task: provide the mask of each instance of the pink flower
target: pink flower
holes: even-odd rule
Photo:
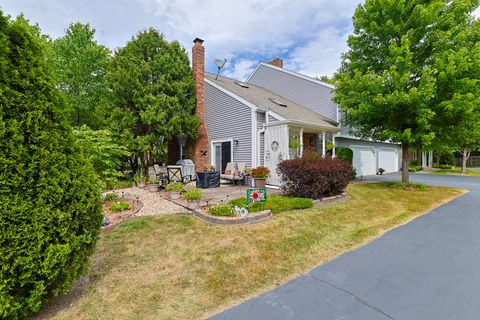
[[[262,191],[257,189],[258,190],[253,190],[250,195],[250,198],[251,202],[255,202],[260,201],[264,199],[264,195]]]

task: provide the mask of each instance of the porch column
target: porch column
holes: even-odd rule
[[[326,153],[326,133],[324,130],[322,133],[322,157],[325,157]]]
[[[429,167],[433,167],[433,151],[429,151],[430,155],[429,156],[430,163]]]
[[[336,152],[335,139],[335,135],[336,134],[332,133],[332,146],[333,144],[332,151],[332,158],[335,158],[336,156]]]
[[[426,155],[424,151],[422,151],[422,156],[421,165],[422,167],[426,167],[427,166],[426,159]]]
[[[301,157],[303,154],[303,128],[300,128],[299,136],[300,148],[299,156]]]

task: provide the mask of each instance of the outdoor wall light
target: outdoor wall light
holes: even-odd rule
[[[234,146],[237,147],[239,143],[239,140],[237,139],[233,139]]]

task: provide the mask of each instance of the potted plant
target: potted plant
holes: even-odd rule
[[[135,183],[137,187],[142,188],[145,186],[145,178],[141,176],[141,175],[137,173],[133,178]]]
[[[380,175],[384,175],[383,174],[385,171],[385,169],[381,168],[378,169],[378,174]]]
[[[266,180],[269,176],[270,172],[268,168],[264,167],[258,167],[251,170],[251,175],[254,179],[254,183],[255,187],[261,188],[265,188],[266,182]]]
[[[157,192],[158,190],[158,184],[156,180],[155,179],[151,179],[147,181],[149,182],[148,183],[146,187],[148,191],[153,192]]]
[[[181,198],[184,200],[188,201],[188,207],[193,210],[197,210],[201,208],[200,203],[201,200],[203,195],[202,194],[201,189],[193,187],[188,190],[182,194]]]
[[[165,190],[170,193],[170,198],[173,200],[178,200],[180,197],[180,192],[182,191],[183,187],[182,183],[174,182],[172,183],[167,184]]]
[[[210,172],[212,172],[216,170],[216,167],[212,165],[208,165],[210,166],[207,166],[205,171]]]

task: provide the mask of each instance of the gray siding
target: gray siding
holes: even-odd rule
[[[257,130],[261,130],[264,123],[266,123],[266,114],[262,112],[257,112]]]
[[[227,139],[231,138],[239,140],[238,147],[233,146],[233,161],[247,163],[247,166],[251,166],[252,124],[252,120],[251,109],[220,90],[205,82],[205,122],[209,141]],[[211,159],[212,152],[210,142],[209,145],[209,159]]]
[[[337,136],[335,141],[337,147],[343,147],[350,148],[350,146],[361,146],[372,147],[376,149],[385,148],[392,148],[397,149],[398,153],[398,161],[399,159],[398,167],[400,168],[402,164],[402,154],[401,145],[395,144],[386,143],[369,141],[353,139],[338,137]]]
[[[338,121],[337,116],[337,110],[336,106],[331,99],[333,96],[333,89],[319,84],[264,65],[260,65],[249,80],[249,83],[257,85],[273,92],[326,117],[333,120]]]

